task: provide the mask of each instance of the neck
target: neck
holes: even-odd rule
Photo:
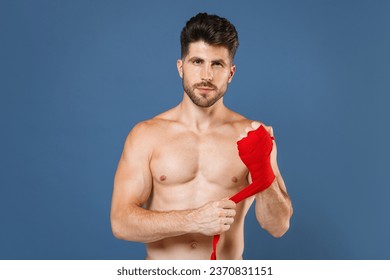
[[[227,109],[223,103],[223,97],[210,107],[205,108],[195,105],[187,95],[185,92],[182,102],[179,105],[179,117],[183,123],[187,125],[190,128],[196,131],[201,132],[213,127],[217,126],[223,123],[225,115],[226,115]]]

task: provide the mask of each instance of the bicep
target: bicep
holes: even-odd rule
[[[112,206],[113,210],[117,209],[124,209],[124,207],[132,205],[142,206],[148,199],[150,195],[152,187],[152,178],[149,166],[149,153],[150,149],[147,141],[141,141],[140,136],[135,133],[130,133],[126,141],[117,169],[114,180],[114,187],[112,201]]]
[[[133,164],[128,162],[122,156],[117,169],[114,181],[113,204],[117,203],[124,204],[135,204],[141,206],[148,198],[150,194],[151,190],[151,181],[150,176],[148,171],[148,167],[141,164]]]

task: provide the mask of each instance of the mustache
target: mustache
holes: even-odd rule
[[[198,83],[193,85],[194,88],[203,87],[211,88],[215,90],[216,89],[218,88],[213,84],[209,82],[205,81],[204,82]]]

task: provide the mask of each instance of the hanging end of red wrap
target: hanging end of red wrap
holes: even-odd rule
[[[214,235],[213,239],[213,243],[212,246],[213,250],[211,256],[210,255],[210,260],[216,260],[216,247],[218,242],[220,238],[220,235]]]

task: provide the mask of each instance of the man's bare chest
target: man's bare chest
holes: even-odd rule
[[[219,185],[230,185],[246,179],[247,171],[246,167],[241,161],[238,155],[235,137],[232,135],[212,134],[201,136],[194,135],[190,133],[177,134],[161,136],[161,138],[153,151],[150,166],[154,181],[159,183],[173,185],[186,183],[196,179]]]

